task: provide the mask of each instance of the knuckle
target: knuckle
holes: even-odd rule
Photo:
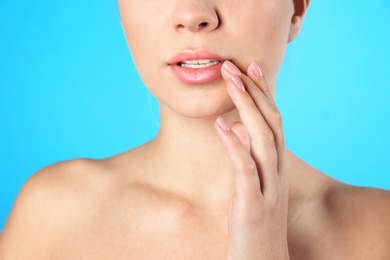
[[[256,166],[254,162],[249,163],[242,164],[237,168],[237,172],[248,174],[256,174],[257,172]]]
[[[266,147],[271,148],[275,148],[275,137],[273,133],[270,129],[267,129],[264,135],[264,140]]]
[[[272,120],[277,128],[282,128],[283,122],[282,117],[280,113],[277,109],[274,109],[272,115],[271,114]]]
[[[237,147],[241,145],[241,143],[239,139],[237,138],[239,137],[235,137],[234,139],[233,137],[231,143],[233,147]]]
[[[274,132],[275,139],[278,141],[278,144],[284,146],[284,139],[283,126],[283,122],[282,117],[280,113],[277,109],[275,109],[272,114],[271,117],[272,122],[273,122],[275,134]]]

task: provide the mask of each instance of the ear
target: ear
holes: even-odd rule
[[[289,43],[295,39],[299,33],[305,17],[305,15],[310,3],[310,0],[292,0],[293,2],[294,7],[294,11],[293,15],[291,19],[290,31],[289,35],[288,40]]]

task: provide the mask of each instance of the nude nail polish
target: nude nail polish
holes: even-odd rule
[[[252,70],[256,77],[260,78],[263,77],[263,74],[260,68],[260,67],[256,61],[255,61],[251,63],[251,66]]]
[[[231,80],[234,84],[240,91],[245,92],[245,87],[242,81],[239,77],[235,76],[233,76],[230,78]]]
[[[223,67],[223,68],[231,74],[238,76],[242,75],[241,74],[241,71],[231,62],[227,60],[227,61],[224,62]]]
[[[229,128],[226,122],[222,117],[218,117],[217,120],[217,122],[221,128],[225,131],[229,131]]]

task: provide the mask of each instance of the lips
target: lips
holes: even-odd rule
[[[205,84],[210,83],[218,79],[221,75],[221,71],[222,63],[227,59],[223,57],[211,52],[207,51],[199,51],[195,52],[182,52],[178,54],[171,59],[168,64],[176,78],[182,82],[188,84]]]

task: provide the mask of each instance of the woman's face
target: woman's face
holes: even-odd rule
[[[159,101],[160,105],[168,108],[182,115],[197,118],[215,116],[227,113],[235,108],[225,89],[225,83],[219,75],[219,71],[223,60],[230,60],[234,63],[244,72],[249,64],[255,60],[261,65],[264,74],[273,89],[277,72],[282,62],[287,44],[297,33],[296,26],[292,23],[294,15],[294,0],[118,0],[123,27],[135,64],[144,83]],[[185,60],[216,60],[202,65],[186,64]]]

